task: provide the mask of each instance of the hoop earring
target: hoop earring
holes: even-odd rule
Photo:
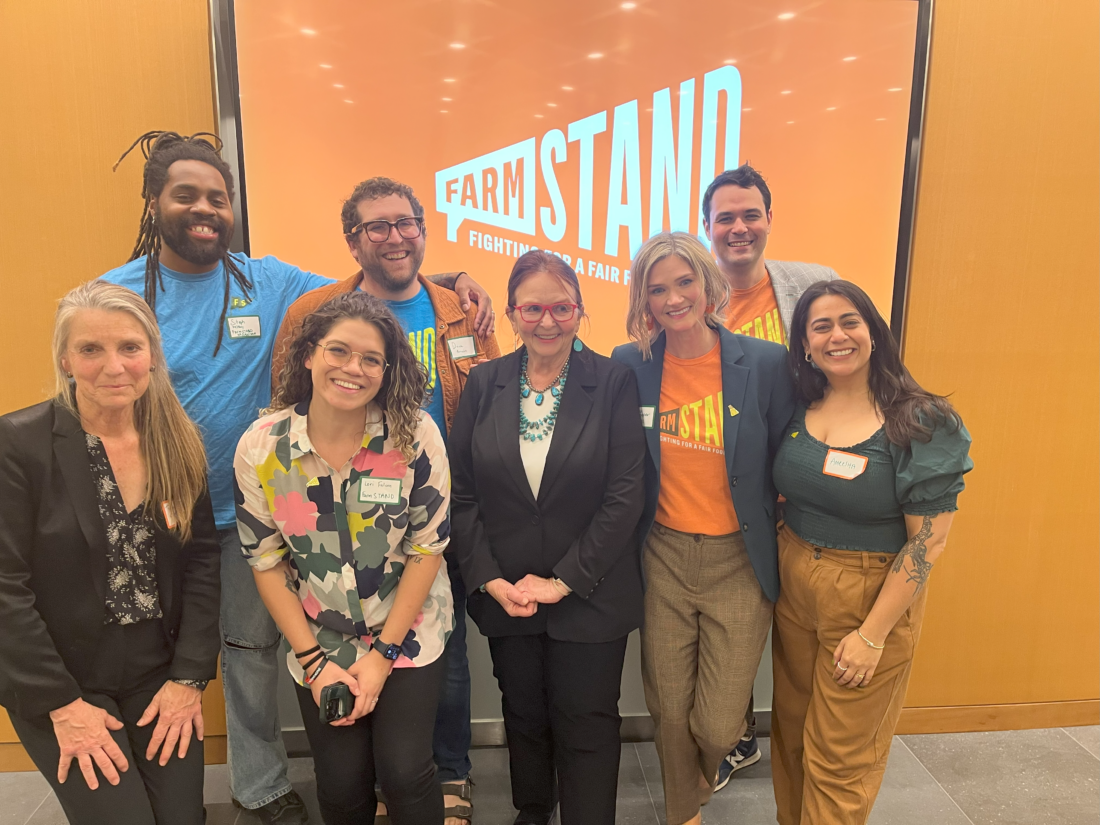
[[[804,356],[804,360],[808,363],[813,363],[812,359],[809,353],[807,351]]]

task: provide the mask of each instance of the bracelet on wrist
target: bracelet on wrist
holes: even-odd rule
[[[877,650],[883,650],[885,646],[885,642],[881,645],[876,645],[870,640],[862,634],[861,630],[857,628],[857,633],[862,640],[870,647]]]
[[[317,679],[329,661],[326,656],[312,673],[304,676],[304,682],[307,687],[313,684]]]
[[[295,652],[294,656],[300,660],[302,660],[322,650],[319,644],[312,648],[301,653]]]
[[[307,672],[321,661],[326,658],[325,652],[321,652],[307,662],[301,664],[303,671]]]

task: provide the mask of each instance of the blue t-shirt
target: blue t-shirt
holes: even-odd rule
[[[209,464],[209,484],[217,527],[223,529],[235,526],[232,462],[239,438],[271,400],[270,375],[274,340],[288,307],[303,294],[333,281],[299,269],[270,256],[255,260],[236,253],[232,256],[253,286],[247,299],[231,277],[230,301],[218,355],[214,354],[225,289],[222,262],[212,272],[191,276],[160,266],[165,288],[156,295],[156,311],[173,386],[183,406],[202,431]],[[144,297],[145,261],[144,256],[102,275],[103,279],[130,288]]]
[[[402,301],[386,301],[408,335],[409,342],[419,362],[424,365],[429,377],[429,397],[424,406],[437,425],[446,443],[446,424],[442,394],[439,384],[436,360],[436,316],[427,290],[422,287],[413,298]]]

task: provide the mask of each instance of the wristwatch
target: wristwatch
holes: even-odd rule
[[[373,640],[372,648],[380,653],[386,659],[392,661],[396,661],[401,653],[401,646],[394,644],[388,644],[382,641],[380,637]]]

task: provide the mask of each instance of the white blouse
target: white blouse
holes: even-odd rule
[[[540,440],[530,441],[520,436],[520,454],[533,496],[537,499],[545,466],[546,459],[552,438],[554,432]],[[528,420],[535,420],[543,417],[551,411],[554,398],[548,390],[544,396],[544,403],[540,406],[535,403],[535,393],[531,393],[527,398],[520,398],[521,408]]]

